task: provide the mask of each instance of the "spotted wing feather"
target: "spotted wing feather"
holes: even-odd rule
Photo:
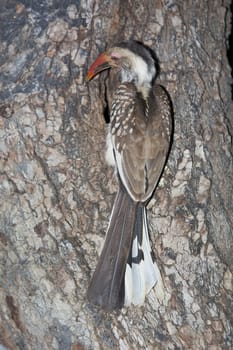
[[[114,95],[111,110],[112,140],[118,172],[123,183],[131,197],[136,201],[145,201],[150,198],[157,184],[162,172],[168,152],[170,143],[171,125],[170,115],[171,115],[169,98],[161,86],[155,86],[150,95],[147,102],[143,98],[141,94],[137,93],[133,84],[129,83],[124,83],[119,86]]]

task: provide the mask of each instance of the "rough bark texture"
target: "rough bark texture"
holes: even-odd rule
[[[233,340],[232,279],[233,266],[232,199],[233,168],[232,163],[232,109],[229,65],[226,56],[226,48],[230,27],[229,1],[214,0],[186,1],[172,0],[144,1],[76,0],[8,1],[1,0],[0,27],[0,199],[0,344],[9,350],[22,349],[76,350],[81,349],[231,349]],[[116,313],[107,314],[86,303],[85,293],[96,264],[107,226],[116,185],[112,169],[107,168],[104,161],[105,136],[104,99],[99,78],[88,84],[84,81],[87,67],[106,46],[113,42],[130,38],[140,40],[155,50],[160,62],[160,81],[167,89],[173,101],[175,125],[173,146],[167,166],[149,212],[150,228],[154,251],[161,270],[166,288],[164,301],[160,304],[152,290],[142,308],[131,307]]]

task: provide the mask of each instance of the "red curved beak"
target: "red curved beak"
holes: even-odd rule
[[[107,52],[105,52],[101,54],[91,66],[88,71],[86,79],[89,81],[90,80],[96,75],[102,71],[112,67],[113,66],[113,62],[110,56],[105,53]]]

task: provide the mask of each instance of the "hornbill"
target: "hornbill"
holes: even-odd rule
[[[114,203],[102,252],[88,289],[87,295],[89,300],[107,310],[114,310],[131,304],[142,305],[146,295],[156,283],[158,293],[163,294],[163,284],[159,269],[153,258],[149,240],[146,210],[146,206],[151,198],[161,176],[170,148],[172,129],[172,121],[171,104],[168,95],[162,87],[154,84],[156,73],[156,64],[151,51],[143,45],[135,41],[128,41],[116,45],[100,55],[91,66],[87,75],[87,80],[91,80],[95,75],[110,68],[107,86],[107,95],[110,113],[110,120],[107,137],[106,158],[110,165],[115,165],[119,181],[119,187]]]

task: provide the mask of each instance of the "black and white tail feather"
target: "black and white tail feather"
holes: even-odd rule
[[[131,303],[135,305],[141,305],[144,303],[145,297],[154,286],[157,285],[157,289],[161,298],[163,293],[161,275],[158,267],[153,257],[149,239],[146,209],[143,205],[139,204],[136,211],[136,217],[132,245],[126,266],[125,279],[125,298],[124,302],[125,306],[129,306]]]
[[[156,283],[160,287],[162,284],[161,276],[157,264],[153,261],[147,226],[146,209],[141,203],[134,202],[121,184],[114,203],[105,241],[100,258],[90,284],[88,291],[88,297],[96,304],[101,306],[107,310],[117,309],[131,304],[141,306],[144,302],[146,295]]]

